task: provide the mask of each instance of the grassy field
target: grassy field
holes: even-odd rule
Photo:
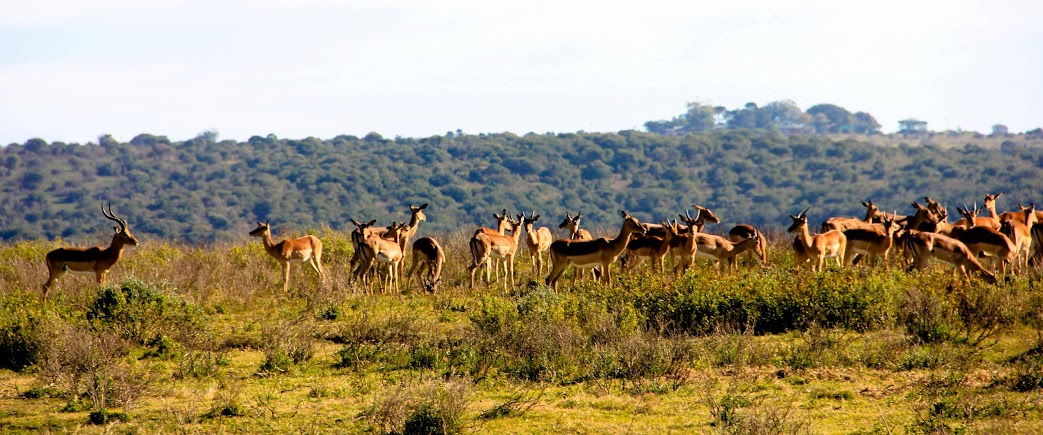
[[[28,242],[0,248],[0,432],[165,433],[305,432],[314,433],[1038,433],[1043,429],[1043,357],[1040,353],[1043,304],[1038,271],[994,285],[957,280],[940,268],[907,275],[896,262],[888,269],[833,269],[819,275],[796,269],[784,243],[772,243],[767,267],[746,259],[739,272],[719,277],[706,263],[682,277],[659,277],[645,270],[618,279],[611,288],[566,278],[559,293],[549,291],[524,260],[518,262],[518,287],[505,292],[499,283],[468,290],[466,233],[439,237],[448,251],[447,272],[436,294],[424,294],[415,284],[400,294],[367,293],[348,279],[348,235],[319,230],[330,280],[321,285],[311,271],[294,266],[289,294],[282,294],[279,270],[257,241],[201,247],[149,241],[128,249],[103,288],[84,277],[64,276],[45,302],[38,289],[47,276],[42,257],[59,242]]]

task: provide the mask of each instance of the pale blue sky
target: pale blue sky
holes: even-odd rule
[[[988,132],[993,124],[1004,123],[1015,133],[1043,126],[1043,25],[1043,2],[1029,1],[644,1],[524,1],[164,0],[6,1],[0,14],[0,145],[34,138],[85,143],[107,133],[124,142],[143,132],[183,141],[212,128],[223,138],[240,140],[271,133],[286,138],[330,138],[340,134],[424,137],[461,129],[468,133],[610,131],[641,129],[644,122],[679,116],[689,100],[733,108],[791,98],[803,109],[822,102],[873,114],[888,133],[896,130],[897,120],[912,117],[928,121],[931,130],[960,129]]]

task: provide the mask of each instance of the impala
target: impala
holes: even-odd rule
[[[644,258],[648,258],[650,262],[651,267],[661,273],[663,272],[663,265],[666,255],[670,250],[670,243],[673,238],[678,236],[677,229],[662,222],[659,227],[665,229],[665,234],[661,236],[647,235],[648,230],[646,225],[646,235],[640,236],[635,235],[627,246],[623,264],[624,271],[630,271],[639,265]]]
[[[865,222],[878,223],[882,223],[884,218],[888,218],[894,221],[901,226],[908,223],[911,217],[907,216],[900,216],[895,213],[891,213],[881,212],[877,206],[871,201],[862,201],[862,204],[867,210]]]
[[[707,222],[719,223],[720,220],[708,209],[697,206],[697,216],[693,219],[686,208],[685,215],[678,215],[682,222],[689,226],[684,229],[678,228],[677,234],[670,241],[670,248],[671,260],[675,273],[686,270],[689,263],[685,263],[684,259],[690,259],[692,253],[695,249],[696,243],[693,235],[701,233]]]
[[[976,256],[985,253],[996,258],[998,262],[998,268],[1005,274],[1007,264],[1016,261],[1017,247],[1009,238],[998,230],[987,226],[975,226],[968,228],[954,226],[950,233],[951,237],[957,239],[969,248],[971,253]],[[972,223],[979,222],[976,215],[981,210],[956,209],[965,217],[965,221]]]
[[[715,223],[719,223],[720,219],[712,213],[710,209],[695,204],[691,205],[697,210],[697,217],[694,221],[698,223],[698,228],[693,232],[702,232],[707,222]],[[667,232],[667,224],[665,222],[658,224],[642,223],[646,230],[646,236],[654,236],[663,237]],[[679,215],[684,222],[691,226],[693,221],[687,209],[684,216]],[[687,232],[687,229],[680,229],[681,234]]]
[[[728,240],[733,243],[739,243],[756,235],[759,239],[754,251],[759,258],[762,265],[767,262],[766,251],[766,240],[752,225],[746,224],[739,224],[730,229],[728,233]]]
[[[505,273],[504,280],[504,290],[507,291],[507,283],[509,275],[511,289],[515,286],[514,275],[514,258],[517,253],[519,240],[522,230],[520,220],[524,218],[524,214],[520,214],[517,221],[508,216],[506,221],[509,225],[512,235],[510,236],[494,234],[488,234],[480,229],[475,232],[469,243],[470,250],[472,257],[472,265],[468,267],[471,277],[470,288],[474,287],[475,274],[483,265],[487,268],[490,259],[503,261]],[[485,280],[488,282],[488,272]]]
[[[1017,251],[1016,256],[1016,266],[1019,273],[1028,265],[1028,260],[1031,255],[1032,245],[1032,234],[1031,229],[1037,222],[1034,203],[1028,207],[1024,207],[1019,204],[1021,217],[1004,220],[1001,224],[1000,232],[1007,236],[1015,246]]]
[[[565,210],[565,218],[561,224],[559,224],[559,229],[566,229],[569,233],[569,239],[574,240],[594,240],[590,232],[584,229],[579,229],[579,223],[584,213],[580,212],[575,216],[572,216]]]
[[[734,268],[737,256],[747,251],[756,249],[760,243],[761,235],[755,231],[750,237],[735,244],[720,236],[698,233],[692,234],[694,245],[694,249],[686,257],[682,257],[682,263],[685,268],[694,261],[695,257],[705,258],[714,262],[718,272],[730,270]]]
[[[49,274],[47,281],[42,285],[44,300],[49,290],[60,276],[67,272],[77,275],[94,275],[98,284],[104,284],[107,273],[121,257],[124,246],[136,246],[139,242],[129,231],[126,220],[111,213],[111,203],[107,210],[102,206],[103,215],[108,219],[116,222],[120,225],[114,228],[114,234],[110,244],[107,248],[96,247],[86,248],[58,248],[46,253],[45,261]]]
[[[932,257],[950,266],[955,270],[962,272],[963,276],[969,279],[969,272],[975,272],[981,275],[983,279],[992,283],[996,282],[995,275],[983,267],[977,260],[975,256],[967,246],[958,240],[940,234],[911,230],[902,239],[903,249],[913,260],[910,270],[915,269],[922,270],[926,267],[928,259]]]
[[[438,241],[429,237],[417,239],[413,244],[412,249],[412,264],[406,276],[412,279],[415,270],[417,277],[421,277],[426,269],[427,275],[422,278],[422,283],[426,292],[433,293],[440,280],[442,268],[445,261],[445,255],[443,250]]]
[[[361,247],[363,254],[360,268],[356,270],[356,277],[368,281],[369,273],[377,263],[388,265],[388,274],[381,284],[381,291],[385,292],[389,290],[396,292],[400,289],[399,272],[404,255],[399,243],[402,234],[405,230],[406,225],[393,222],[391,226],[387,227],[384,236],[391,239],[385,239],[373,233],[367,235]],[[352,220],[352,223],[364,231],[369,225]]]
[[[307,262],[317,273],[321,281],[325,280],[325,272],[321,265],[322,243],[317,237],[310,235],[295,239],[285,239],[277,243],[273,242],[269,222],[263,223],[257,222],[258,227],[249,232],[250,236],[261,238],[265,251],[283,266],[283,293],[288,291],[291,263]]]
[[[522,213],[522,225],[526,233],[526,244],[531,263],[538,276],[542,276],[545,261],[544,258],[553,240],[553,236],[549,228],[545,227],[540,227],[534,231],[533,224],[539,220],[540,216],[533,211],[530,217],[526,217]]]
[[[811,259],[818,260],[812,266],[812,271],[822,271],[825,263],[825,258],[836,258],[838,266],[842,266],[843,256],[846,250],[847,239],[842,231],[832,230],[812,236],[809,231],[807,221],[806,210],[795,216],[789,215],[793,223],[786,232],[797,234],[804,250]]]
[[[630,241],[632,233],[644,234],[644,228],[637,219],[629,215],[624,211],[620,211],[623,221],[619,234],[614,239],[602,238],[594,240],[558,240],[552,243],[550,248],[552,263],[551,271],[544,282],[557,291],[557,282],[570,263],[578,268],[589,267],[597,265],[601,267],[601,280],[611,286],[611,271],[610,266],[626,248]]]
[[[565,210],[565,218],[559,225],[559,229],[565,229],[569,232],[568,240],[593,240],[591,233],[585,229],[579,228],[580,220],[584,214],[580,212],[573,217]],[[577,283],[579,276],[582,274],[584,269],[590,268],[593,279],[597,281],[599,274],[599,270],[596,264],[588,267],[577,267],[573,275],[573,286]]]
[[[387,231],[387,227],[375,227],[369,226],[364,231],[354,230],[351,235],[351,240],[355,254],[353,256],[350,262],[351,266],[357,266],[360,260],[361,245],[365,239],[371,235],[375,235],[384,238]],[[403,235],[402,242],[400,246],[403,250],[408,243],[409,239],[417,233],[419,222],[426,221],[426,216],[423,211],[428,207],[427,202],[419,206],[408,204],[411,215],[410,220]]]
[[[879,231],[875,228],[854,228],[842,232],[847,240],[844,255],[844,262],[851,265],[856,255],[865,255],[872,259],[879,258],[883,259],[885,270],[888,266],[888,255],[894,243],[894,235],[899,226],[891,216],[884,215],[882,223],[883,231]]]
[[[965,218],[959,220],[952,225],[956,226],[960,226],[968,228],[973,227],[986,227],[999,230],[999,220],[992,216],[995,214],[995,200],[1001,193],[996,195],[986,194],[983,209],[990,210],[991,216],[976,216],[971,223]],[[937,202],[925,197],[929,208],[936,206],[940,206]],[[941,214],[938,210],[934,212]],[[975,209],[982,210],[977,208],[975,203]]]

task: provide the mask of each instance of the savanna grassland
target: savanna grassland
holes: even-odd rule
[[[835,268],[819,274],[794,267],[792,254],[780,236],[769,247],[766,266],[744,258],[740,271],[720,276],[706,263],[679,277],[661,277],[644,269],[632,275],[617,274],[612,287],[566,278],[559,292],[551,292],[523,259],[518,262],[519,286],[505,292],[500,282],[468,289],[466,233],[436,234],[449,253],[445,274],[436,293],[423,293],[415,284],[398,295],[370,292],[350,282],[347,263],[352,250],[346,233],[326,229],[312,232],[323,240],[328,282],[320,283],[313,272],[294,266],[289,294],[283,294],[277,265],[253,238],[198,246],[145,239],[127,251],[101,288],[85,277],[64,276],[45,302],[38,288],[46,277],[43,258],[58,242],[23,242],[0,246],[0,432],[167,433],[302,432],[317,433],[1039,433],[1043,428],[1042,298],[1038,270],[990,285],[978,280],[958,280],[939,266],[908,275],[896,260],[887,268]]]

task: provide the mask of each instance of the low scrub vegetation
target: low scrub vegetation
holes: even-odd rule
[[[1041,275],[1036,271],[995,285],[955,278],[940,268],[907,275],[901,267],[832,269],[816,274],[780,260],[767,266],[743,264],[737,272],[721,275],[705,264],[677,277],[661,277],[642,270],[619,275],[611,288],[585,280],[554,293],[520,260],[517,287],[505,292],[496,284],[466,290],[465,237],[445,237],[449,259],[439,289],[431,295],[414,283],[400,294],[368,294],[348,277],[348,236],[330,232],[321,236],[332,249],[325,262],[331,278],[323,283],[310,273],[292,273],[289,293],[283,293],[279,267],[253,242],[202,248],[167,244],[138,246],[112,271],[109,285],[98,287],[88,278],[64,277],[45,301],[37,291],[46,274],[38,251],[19,245],[0,247],[0,255],[16,264],[0,276],[0,367],[0,431],[101,430],[115,426],[145,432],[289,431],[394,433],[541,432],[879,433],[1041,430],[1043,378],[1043,301],[1036,290]],[[781,244],[770,245],[770,258],[789,256]]]

